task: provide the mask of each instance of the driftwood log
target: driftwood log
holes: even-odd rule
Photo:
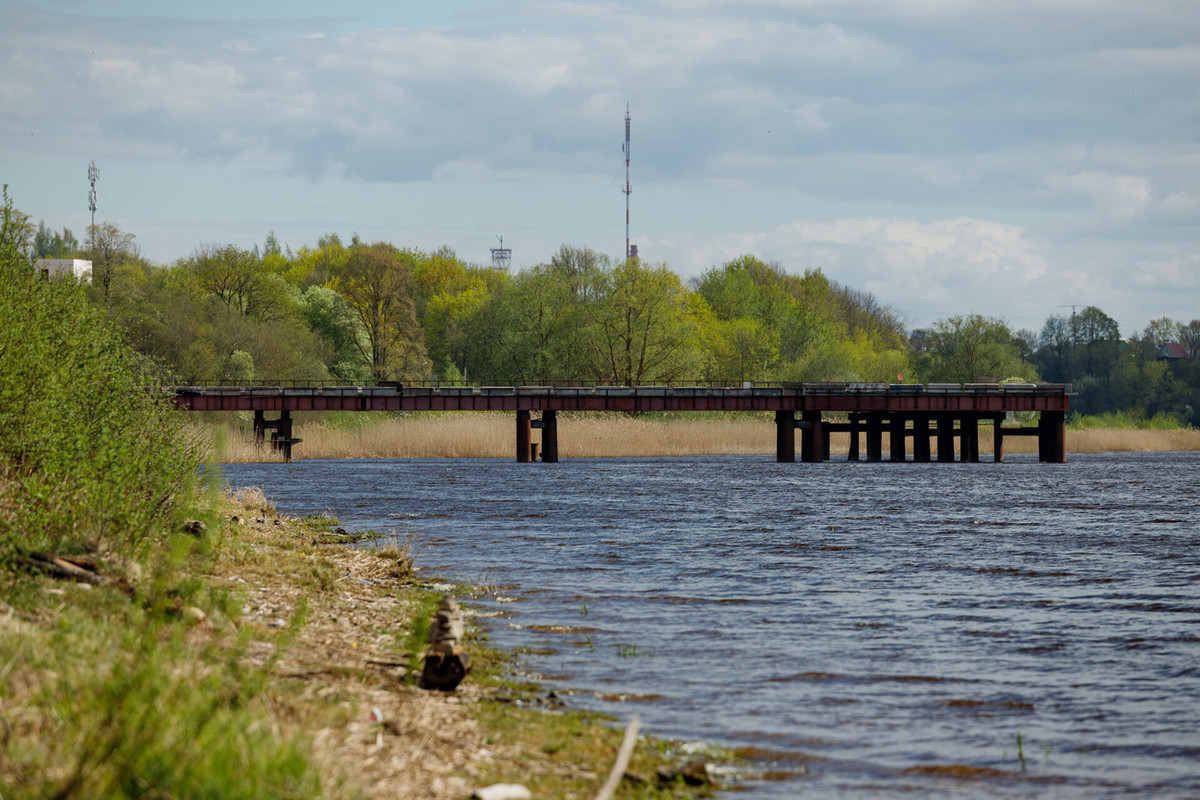
[[[431,622],[427,638],[429,645],[424,657],[424,664],[420,684],[422,688],[446,691],[453,691],[471,669],[470,657],[460,643],[464,634],[464,627],[460,610],[453,598],[447,594],[441,600]]]
[[[24,554],[23,561],[30,571],[43,573],[52,577],[97,586],[115,586],[128,595],[133,597],[133,588],[125,579],[99,572],[99,563],[96,559],[85,556],[71,556],[47,554],[31,551]]]

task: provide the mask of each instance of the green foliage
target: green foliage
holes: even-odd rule
[[[587,329],[580,338],[585,349],[591,377],[598,381],[631,386],[676,380],[695,373],[693,341],[696,324],[690,314],[687,294],[678,277],[664,265],[645,267],[637,258],[628,260],[605,275],[600,283],[595,301],[586,304]]]
[[[325,362],[332,377],[347,383],[355,383],[367,380],[370,373],[367,365],[361,354],[363,348],[361,338],[364,334],[356,316],[343,297],[330,287],[322,286],[311,286],[302,294],[300,306],[302,316],[310,329],[327,348]]]
[[[0,566],[6,573],[4,606],[20,623],[0,627],[0,706],[5,712],[2,767],[5,798],[174,797],[315,797],[322,789],[301,741],[281,741],[272,730],[261,696],[274,659],[255,669],[246,668],[248,638],[231,648],[188,634],[186,606],[198,602],[215,614],[234,615],[237,607],[225,590],[210,587],[183,568],[205,564],[214,550],[212,539],[178,532],[184,514],[197,515],[199,452],[182,425],[182,415],[144,387],[142,365],[76,282],[40,277],[30,264],[22,232],[23,218],[5,194],[0,242]],[[21,557],[28,549],[64,554],[92,551],[101,557],[106,572],[125,570],[135,583],[128,596],[115,588],[66,585],[48,608],[45,580],[28,574]]]
[[[1174,414],[1160,413],[1150,418],[1145,418],[1132,411],[1121,412],[1106,412],[1095,415],[1073,415],[1068,422],[1068,427],[1074,430],[1109,429],[1140,430],[1161,430],[1166,431],[1181,430],[1187,427]]]
[[[974,314],[958,316],[936,322],[923,338],[924,353],[917,366],[921,374],[928,381],[966,383],[984,379],[999,380],[1014,378],[1033,380],[1037,377],[1033,366],[1022,361],[1012,334],[1003,319]]]
[[[183,434],[181,415],[144,389],[137,363],[110,325],[87,304],[83,289],[72,282],[40,278],[22,257],[10,249],[0,257],[0,552],[10,555],[17,549],[81,550],[132,545],[147,540],[173,521],[180,504],[187,503],[199,460],[198,451]]]
[[[40,221],[38,225],[34,240],[35,258],[64,259],[73,258],[80,249],[79,243],[74,235],[69,229],[64,227],[61,233],[47,228],[44,221]]]
[[[92,263],[92,281],[101,289],[105,301],[109,301],[112,283],[119,270],[139,257],[134,241],[136,235],[122,230],[112,223],[89,224],[87,254]]]
[[[344,298],[357,317],[364,335],[355,341],[376,379],[421,380],[429,374],[429,364],[422,331],[417,322],[413,291],[412,266],[421,256],[414,250],[399,250],[385,242],[368,246],[358,245],[352,247],[344,266],[334,279],[334,287]]]

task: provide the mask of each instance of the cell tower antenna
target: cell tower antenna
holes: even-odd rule
[[[627,260],[632,257],[632,253],[629,234],[630,222],[630,204],[629,197],[631,193],[631,187],[629,174],[630,166],[630,145],[631,119],[628,102],[626,112],[624,119],[625,125],[625,137],[623,147],[623,151],[625,156],[626,178],[626,184],[624,189],[624,193],[626,197],[626,247],[625,251]]]
[[[497,248],[491,248],[492,262],[492,267],[497,269],[509,270],[511,262],[511,249],[503,247],[503,240],[502,236],[497,236],[501,246]]]
[[[95,215],[97,208],[97,201],[96,184],[99,176],[99,172],[94,160],[89,163],[88,174],[88,179],[90,184],[89,199],[89,206],[91,214],[91,223],[94,228],[95,222]]]

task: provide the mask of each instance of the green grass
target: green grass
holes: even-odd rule
[[[1074,416],[1068,420],[1068,428],[1074,430],[1116,429],[1133,430],[1149,430],[1170,431],[1187,430],[1191,427],[1187,425],[1174,415],[1162,413],[1146,418],[1129,411],[1121,412],[1106,412],[1098,415]]]

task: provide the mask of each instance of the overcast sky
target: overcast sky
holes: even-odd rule
[[[448,245],[468,262],[486,264],[501,235],[516,268],[547,261],[563,242],[621,257],[625,247],[624,118],[627,104],[632,118],[631,237],[646,262],[664,262],[685,279],[746,253],[793,271],[819,267],[833,280],[873,293],[914,327],[971,311],[1006,318],[1014,328],[1040,329],[1047,316],[1094,304],[1116,319],[1127,336],[1157,317],[1200,319],[1200,5],[1194,0],[660,0],[589,2],[478,0],[424,2],[52,0],[0,6],[0,176],[20,209],[84,239],[88,222],[88,161],[99,166],[97,218],[135,234],[145,257],[166,264],[209,243],[261,244],[269,231],[295,250],[329,232],[427,249]]]

